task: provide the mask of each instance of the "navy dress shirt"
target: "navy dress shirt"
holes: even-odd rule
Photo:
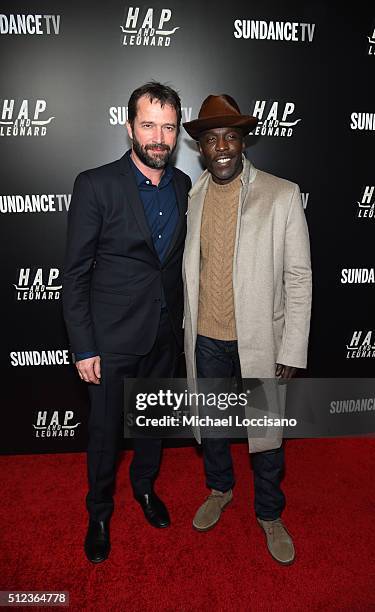
[[[134,172],[139,192],[143,205],[147,222],[151,233],[154,246],[160,261],[163,262],[168,251],[178,220],[178,214],[177,200],[172,181],[173,175],[173,169],[169,164],[166,168],[158,186],[153,185],[151,181],[139,170],[130,157],[130,151],[128,153],[131,165]]]
[[[140,171],[133,161],[128,150],[127,155],[134,173],[140,197],[143,205],[146,218],[152,237],[153,243],[160,262],[163,262],[167,253],[174,233],[176,228],[179,215],[176,196],[172,181],[173,175],[173,168],[169,165],[166,167],[158,186],[153,185],[151,181]],[[89,351],[74,354],[74,360],[77,361],[95,356],[97,352]],[[164,295],[162,295],[162,307],[166,306]]]

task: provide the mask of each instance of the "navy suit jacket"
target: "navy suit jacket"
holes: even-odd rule
[[[181,270],[186,228],[187,194],[191,186],[190,177],[173,167],[173,184],[176,194],[179,218],[166,256],[162,264],[155,250],[130,162],[125,155],[118,161],[80,173],[75,182],[68,217],[68,228],[63,281],[63,310],[72,353],[82,353],[87,351],[142,355],[151,351],[159,326],[162,292],[163,288],[172,326],[177,341],[182,347],[183,290]]]

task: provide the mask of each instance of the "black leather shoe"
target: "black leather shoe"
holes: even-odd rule
[[[147,520],[153,527],[160,528],[164,528],[170,526],[170,519],[167,508],[160,498],[153,492],[147,493],[140,496],[134,496],[141,506],[145,516]]]
[[[85,552],[88,560],[93,563],[99,563],[105,561],[109,555],[110,549],[109,524],[108,521],[95,521],[90,519],[87,533],[84,546]]]

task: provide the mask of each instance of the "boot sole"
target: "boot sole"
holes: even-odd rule
[[[286,561],[282,561],[278,559],[273,555],[267,545],[267,549],[269,553],[274,560],[280,564],[284,566],[292,565],[293,564],[295,560],[295,555],[294,558],[292,560]]]
[[[192,524],[194,529],[200,532],[206,532],[212,529],[219,522],[222,513],[233,500],[233,496],[229,501],[227,501],[221,509],[221,512],[217,520],[212,524],[207,527],[202,528],[198,527],[194,524],[194,520]]]

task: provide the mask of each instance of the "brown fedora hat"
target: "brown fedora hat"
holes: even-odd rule
[[[231,96],[224,94],[219,95],[209,95],[203,102],[197,119],[189,122],[183,123],[184,128],[193,139],[198,140],[201,133],[212,128],[231,127],[235,127],[240,128],[245,135],[250,132],[258,123],[258,118],[248,115],[242,115],[237,103]]]

